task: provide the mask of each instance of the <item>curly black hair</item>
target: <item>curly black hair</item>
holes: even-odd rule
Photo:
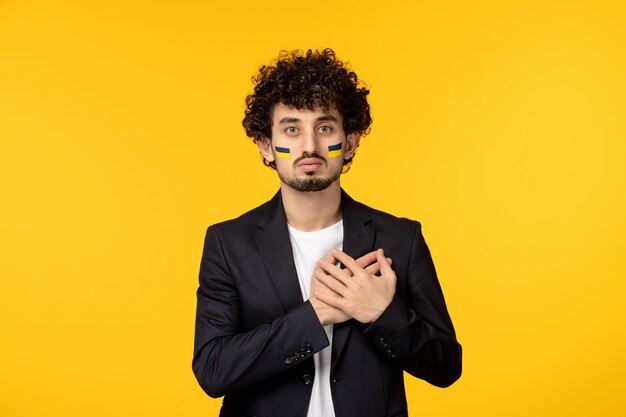
[[[353,133],[367,134],[372,122],[367,96],[370,92],[359,80],[348,64],[339,60],[332,49],[327,48],[321,51],[308,49],[306,53],[300,50],[288,51],[280,51],[278,58],[269,65],[261,67],[257,76],[253,77],[254,93],[246,97],[246,108],[243,123],[247,136],[252,138],[256,142],[271,139],[272,115],[274,106],[279,103],[293,106],[299,109],[307,108],[312,111],[316,106],[324,109],[335,108],[343,116],[343,127],[346,135]],[[344,168],[348,168],[353,159],[344,161]],[[275,169],[274,163],[264,160],[265,164]]]

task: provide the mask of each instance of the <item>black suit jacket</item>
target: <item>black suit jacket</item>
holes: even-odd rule
[[[313,355],[330,344],[310,302],[303,302],[293,258],[280,191],[272,200],[235,219],[211,226],[207,231],[201,264],[197,303],[195,342],[192,367],[199,384],[212,397],[225,396],[220,416],[306,417],[314,375]],[[351,320],[334,326],[331,366],[331,389],[336,417],[367,416],[407,416],[403,371],[441,387],[451,385],[461,375],[461,346],[457,341],[430,255],[418,222],[394,217],[356,202],[342,191],[342,210],[344,229],[343,251],[355,259],[377,248],[383,248],[392,261],[397,277],[397,291],[390,305],[376,321],[367,325]]]

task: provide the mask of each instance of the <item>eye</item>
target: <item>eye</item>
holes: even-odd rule
[[[290,126],[285,129],[286,133],[290,135],[294,135],[298,133],[298,129],[297,128],[293,126]]]
[[[332,127],[327,125],[324,125],[319,127],[319,131],[322,133],[330,133],[332,131]]]

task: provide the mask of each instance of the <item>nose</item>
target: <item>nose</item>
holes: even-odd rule
[[[313,153],[319,154],[318,144],[319,144],[317,133],[314,129],[308,129],[303,136],[302,150],[303,153],[306,152],[310,154],[315,154]]]

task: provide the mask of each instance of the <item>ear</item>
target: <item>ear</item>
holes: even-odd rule
[[[255,142],[260,152],[265,159],[269,162],[274,162],[275,159],[274,154],[271,147],[271,141],[269,138],[265,137],[261,140],[256,140]]]
[[[346,140],[346,145],[344,155],[344,159],[347,160],[353,157],[359,144],[360,140],[360,133],[356,132],[355,133],[351,133],[347,135]]]

